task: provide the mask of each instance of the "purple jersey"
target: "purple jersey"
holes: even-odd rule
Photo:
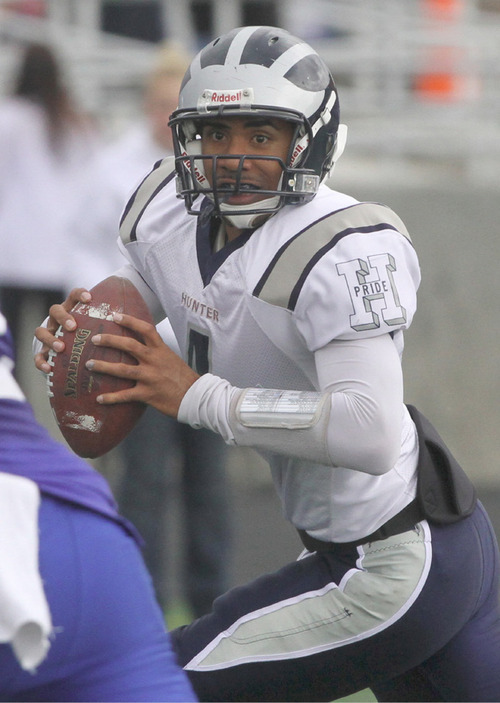
[[[31,407],[23,397],[12,375],[14,353],[12,339],[4,318],[0,312],[0,470],[7,473],[23,476],[32,480],[39,486],[41,492],[78,505],[126,524],[118,514],[116,505],[106,480],[85,461],[69,451],[65,446],[52,438],[46,429],[37,422]],[[133,529],[127,524],[128,529]]]

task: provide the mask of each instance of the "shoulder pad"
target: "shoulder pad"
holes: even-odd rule
[[[392,229],[400,233],[411,242],[410,236],[402,220],[388,206],[364,201],[329,214],[313,223],[286,242],[277,253],[253,291],[253,295],[269,303],[293,310],[303,284],[313,266],[324,254],[335,246],[344,236],[358,232],[366,233],[379,231],[383,229]]]
[[[147,206],[151,201],[175,176],[174,157],[170,156],[162,160],[157,162],[148,175],[144,178],[127,203],[120,222],[120,236],[123,243],[126,244],[136,240],[136,231],[137,225],[143,214]]]

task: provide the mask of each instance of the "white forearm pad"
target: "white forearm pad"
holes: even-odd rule
[[[332,464],[327,445],[327,429],[330,413],[329,395],[316,392],[288,391],[269,389],[240,389],[232,386],[226,381],[210,374],[205,374],[194,383],[183,398],[178,414],[178,420],[197,428],[204,427],[220,434],[228,444],[252,447],[256,449],[279,453],[328,465]]]
[[[329,394],[313,391],[297,391],[251,388],[242,390],[232,399],[229,418],[236,444],[240,446],[250,446],[258,449],[286,455],[295,458],[305,459],[312,462],[332,466],[327,444],[327,431],[331,407]]]

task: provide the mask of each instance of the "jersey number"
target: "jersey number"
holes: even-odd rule
[[[209,359],[210,355],[210,337],[206,334],[191,328],[189,331],[188,356],[188,365],[199,374],[202,375],[210,371],[210,363]]]

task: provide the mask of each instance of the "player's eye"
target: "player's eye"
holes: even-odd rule
[[[210,126],[205,126],[202,131],[202,139],[206,141],[212,141],[217,142],[222,140],[225,135],[224,130],[220,129],[220,127]]]
[[[255,135],[254,134],[253,140],[257,143],[261,145],[265,144],[270,140],[269,136],[265,134],[260,133]]]
[[[223,131],[214,129],[209,131],[208,136],[212,141],[220,142],[221,141],[225,138],[225,134]]]

